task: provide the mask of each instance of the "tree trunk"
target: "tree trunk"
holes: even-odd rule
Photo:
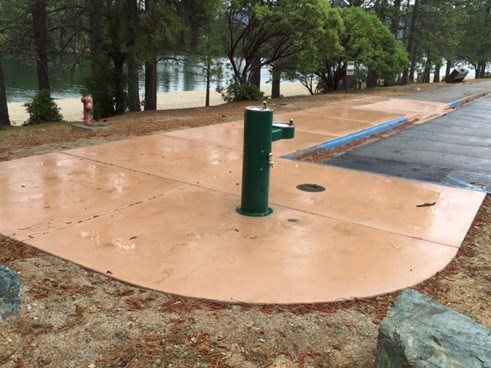
[[[377,85],[377,78],[375,74],[369,70],[367,74],[367,87],[368,89],[372,89],[376,87]]]
[[[155,57],[154,59],[145,63],[145,100],[144,109],[145,111],[152,110],[157,110],[157,61]]]
[[[114,72],[113,81],[114,85],[115,113],[118,114],[122,114],[126,112],[127,102],[126,88],[124,81],[124,65],[126,61],[126,54],[122,52],[119,48],[115,48],[110,54],[113,61],[114,67]]]
[[[102,47],[104,31],[104,19],[102,14],[100,11],[100,5],[98,0],[90,0],[88,4],[89,9],[90,35],[90,40],[91,54],[94,55],[98,54],[101,51]]]
[[[278,69],[273,66],[272,71],[272,87],[271,98],[275,99],[276,98],[280,98],[281,96],[280,88],[281,82],[281,73]]]
[[[318,76],[319,82],[317,88],[317,90],[323,93],[329,92],[337,89],[339,82],[339,80],[343,78],[342,74],[337,81],[336,78],[338,78],[338,74],[334,66],[329,63],[329,62],[325,61],[322,69],[315,74]]]
[[[391,26],[390,28],[393,35],[398,39],[399,39],[398,35],[400,26],[401,10],[401,6],[402,0],[394,0],[393,8],[393,12],[391,20]]]
[[[388,8],[387,0],[377,0],[375,3],[375,11],[377,16],[384,24],[386,23],[387,13],[387,6]]]
[[[333,82],[333,89],[331,90],[337,91],[339,87],[339,84],[342,78],[340,79],[335,79]]]
[[[260,56],[255,56],[252,61],[251,66],[251,68],[250,83],[260,88],[261,82],[261,60]]]
[[[411,57],[409,72],[409,80],[410,82],[414,82],[414,75],[416,71],[417,57],[416,48],[417,50],[417,43],[419,42],[415,41],[413,47],[413,51]]]
[[[127,40],[127,50],[128,55],[127,60],[128,84],[128,106],[130,111],[140,111],[139,76],[139,65],[135,57],[134,46],[136,42],[136,37],[139,30],[138,4],[138,0],[127,0],[127,6],[129,10],[128,28],[130,33]]]
[[[155,53],[145,62],[145,94],[144,111],[152,111],[157,109],[157,58]],[[151,0],[144,0],[145,7],[145,11],[149,12],[152,5],[153,5]]]
[[[409,31],[408,48],[408,52],[410,56],[410,65],[409,70],[404,72],[402,80],[402,84],[407,84],[408,81],[414,82],[414,75],[416,63],[416,58],[417,44],[414,33],[415,33],[417,17],[418,15],[418,8],[419,0],[415,0],[414,2],[411,19]]]
[[[127,64],[128,78],[128,103],[130,111],[141,111],[140,105],[139,82],[139,68],[134,59],[130,57]]]
[[[50,86],[48,66],[48,57],[47,48],[48,44],[46,20],[46,0],[36,0],[33,5],[31,14],[32,16],[34,35],[35,55],[37,72],[38,88],[40,90],[46,90],[50,91]]]
[[[421,81],[421,82],[425,83],[429,83],[430,81],[430,77],[432,65],[432,60],[428,58],[425,64],[424,70],[423,71],[423,75]]]
[[[481,63],[477,63],[477,65],[475,67],[475,77],[476,79],[480,79],[481,77]]]
[[[212,72],[211,67],[212,59],[208,57],[207,58],[206,63],[207,61],[206,70],[206,89],[205,106],[208,107],[210,106],[210,94],[211,82]]]
[[[440,70],[442,66],[440,63],[436,63],[435,65],[435,69],[434,74],[433,83],[439,83],[440,81]]]
[[[482,62],[477,64],[476,75],[476,79],[480,79],[485,77],[485,71],[486,63],[485,63]]]
[[[346,67],[343,63],[343,66],[336,69],[333,74],[333,90],[336,91],[337,91],[339,87],[339,83],[342,81],[346,74]]]
[[[3,72],[3,68],[1,60],[1,54],[0,56],[0,125],[8,126],[12,124],[11,123],[9,117],[8,107],[7,103],[6,92],[4,76]]]
[[[405,85],[408,83],[409,77],[408,79],[409,73],[409,68],[405,68],[402,75],[400,82],[401,85]]]
[[[317,91],[321,91],[319,92],[324,93],[326,92],[326,88],[328,88],[328,79],[325,73],[323,72],[319,72],[315,74],[318,78],[318,86]],[[321,87],[323,88],[320,88]]]
[[[308,75],[310,76],[301,77],[299,80],[302,85],[309,91],[310,95],[314,95],[315,93],[313,86],[314,75]]]
[[[446,67],[445,76],[445,80],[447,79],[451,72],[452,66],[452,62],[451,60],[447,60]]]
[[[98,75],[97,71],[98,67],[97,63],[100,63],[104,31],[104,18],[100,11],[99,0],[90,0],[88,4],[89,12],[90,36],[90,44],[91,60],[90,64],[91,70],[91,81],[96,82]],[[104,99],[102,96],[92,93],[93,103],[94,108],[92,112],[94,120],[98,120],[102,118],[105,113],[103,113],[103,108],[99,99]]]
[[[406,51],[410,50],[409,49],[408,40],[408,22],[404,21],[402,40],[403,43],[406,47]],[[401,85],[405,85],[408,83],[409,69],[409,65],[407,65],[407,66],[403,71],[402,75],[399,81],[400,86]]]

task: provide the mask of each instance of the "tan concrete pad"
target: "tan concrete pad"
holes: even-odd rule
[[[289,153],[330,140],[351,133],[400,117],[400,114],[388,113],[381,111],[368,112],[331,104],[321,107],[300,111],[277,114],[273,117],[275,121],[287,121],[294,119],[296,126],[295,139],[275,142],[276,154],[281,155]],[[243,122],[234,122],[230,123],[164,133],[168,136],[224,147],[242,150],[243,142]],[[367,104],[381,101],[378,99],[364,101]]]
[[[444,112],[449,109],[448,104],[444,103],[428,101],[414,100],[404,99],[391,98],[381,101],[371,101],[364,104],[353,106],[350,108],[362,110],[379,111],[397,114],[405,113],[409,113],[409,114],[420,111],[425,112]]]
[[[130,140],[118,141],[106,144],[66,151],[70,154],[111,164],[116,166],[188,183],[195,183],[222,175],[230,171],[240,169],[242,164],[242,152],[227,148],[170,137],[163,134],[135,138]]]
[[[0,163],[0,185],[7,190],[0,191],[0,232],[75,262],[132,283],[172,293],[212,299],[261,303],[286,303],[317,302],[375,295],[414,285],[436,273],[453,258],[484,197],[481,193],[280,159],[271,173],[270,203],[275,212],[267,218],[250,218],[236,214],[235,207],[240,204],[242,121],[225,126],[208,127],[144,137],[74,150],[68,152]],[[276,156],[328,140],[346,130],[357,129],[393,117],[384,111],[370,112],[338,105],[275,117],[275,121],[294,118],[298,127],[296,139],[273,142],[273,152]],[[294,188],[301,183],[316,183],[328,188],[324,193],[304,193]],[[367,99],[353,102],[353,106],[382,103],[387,99]],[[325,124],[320,117],[334,122],[337,114],[344,116],[334,124]],[[435,202],[433,207],[420,207],[416,205]]]
[[[366,123],[372,125],[374,125],[400,117],[400,114],[396,114],[392,112],[378,111],[367,111],[354,108],[349,108],[337,106],[333,104],[292,113],[275,114],[275,120],[288,120],[291,116],[298,117],[294,120],[301,121],[301,116],[311,117],[316,116],[328,119],[333,119],[334,121],[343,120],[348,120],[356,122]],[[305,123],[308,123],[307,118]]]
[[[343,119],[336,117],[331,117],[308,113],[297,113],[295,116],[296,132],[299,131],[309,132],[337,137],[342,136],[364,129],[371,127],[373,124],[369,122],[357,121]],[[391,120],[392,115],[389,115],[385,121]]]
[[[280,140],[273,143],[274,150],[273,151],[274,156],[277,157],[298,151],[308,147],[316,145],[336,138],[338,137],[334,135],[320,134],[298,130],[295,133],[295,138],[293,139]]]
[[[406,116],[413,118],[424,119],[428,118],[430,116],[440,115],[446,113],[449,109],[448,104],[436,102],[401,99],[387,99],[389,100],[373,102],[357,106],[353,106],[352,108],[358,110],[363,110],[369,112],[378,111]]]
[[[277,206],[274,215],[266,218],[252,218],[239,215],[235,212],[239,197],[193,187],[189,187],[161,197],[30,240],[31,245],[131,283],[176,294],[219,300],[259,303],[306,303],[369,296],[405,287],[429,277],[446,265],[456,252],[456,248],[403,236]],[[288,222],[293,219],[299,222]]]
[[[301,131],[334,136],[338,137],[352,133],[396,118],[402,116],[400,115],[381,113],[382,112],[368,114],[364,111],[350,109],[350,114],[346,113],[341,117],[337,116],[338,112],[346,109],[331,107],[326,107],[323,114],[319,111],[308,110],[287,115],[284,117],[293,116],[294,118],[297,131]]]
[[[64,227],[146,200],[183,187],[183,183],[168,180],[126,170],[60,153],[37,156],[0,163],[0,233],[21,240],[25,240],[40,234]]]
[[[339,106],[337,107],[352,108],[358,106],[374,103],[379,102],[387,101],[389,98],[384,96],[363,96],[365,97],[356,96],[355,98],[351,98],[354,96],[347,96],[347,98],[342,100],[337,100],[333,102],[332,101],[332,105]]]
[[[197,142],[223,147],[229,148],[242,151],[243,145],[243,124],[233,123],[226,123],[224,124],[219,124],[183,130],[180,130],[163,133],[167,136]]]
[[[442,186],[333,167],[280,159],[271,173],[270,198],[270,206],[274,204],[375,228],[390,232],[458,247],[461,243],[484,197],[483,193]],[[203,183],[206,187],[236,195],[240,195],[241,172],[234,172],[218,179]],[[317,184],[326,188],[326,192],[316,193],[302,192],[295,187],[305,183]],[[416,207],[420,204],[437,202],[432,207]],[[275,148],[273,142],[273,153]]]
[[[243,147],[243,122],[234,122],[225,124],[196,128],[165,133],[167,136],[181,139],[224,147],[242,151]],[[278,156],[286,154],[336,138],[338,136],[308,132],[297,129],[295,135],[294,139],[283,140],[275,142],[275,154]]]

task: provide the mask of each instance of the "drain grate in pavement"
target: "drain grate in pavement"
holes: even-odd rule
[[[305,184],[300,184],[296,186],[296,188],[302,191],[309,192],[322,192],[326,190],[325,187],[322,186],[317,184],[312,184],[309,183]]]

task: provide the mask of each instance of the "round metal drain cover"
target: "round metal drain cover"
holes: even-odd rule
[[[322,192],[326,190],[325,187],[322,186],[317,184],[312,184],[308,183],[310,184],[300,184],[296,186],[296,188],[302,191],[309,192]]]

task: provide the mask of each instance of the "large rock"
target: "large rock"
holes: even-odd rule
[[[413,290],[409,289],[402,292],[380,325],[376,358],[374,368],[491,368],[491,331],[476,323],[472,319],[443,306]]]
[[[20,279],[17,273],[11,270],[4,266],[0,265],[0,327],[4,317],[14,314],[18,312],[20,307],[20,299],[19,295],[20,287]]]

